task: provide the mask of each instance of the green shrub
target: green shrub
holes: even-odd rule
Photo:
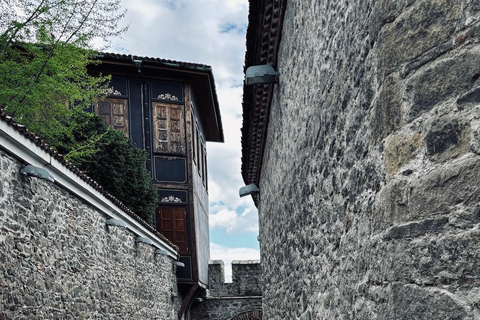
[[[150,175],[146,169],[146,151],[132,147],[130,142],[122,132],[110,129],[108,129],[101,137],[98,143],[99,148],[98,151],[86,157],[82,157],[78,164],[79,168],[104,187],[104,189],[117,198],[149,224],[153,224],[153,217],[158,197],[156,188],[152,185]]]

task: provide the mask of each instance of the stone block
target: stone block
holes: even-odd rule
[[[461,109],[463,109],[465,104],[466,105],[472,104],[476,104],[480,103],[480,87],[476,87],[457,99],[457,103]]]
[[[472,124],[471,129],[472,127],[471,136],[471,147],[472,151],[478,155],[480,155],[480,120],[474,120],[473,122],[472,120]]]
[[[480,0],[469,0],[468,2],[469,8],[471,13],[475,14],[480,12]]]
[[[382,140],[391,133],[398,129],[400,125],[402,115],[401,108],[403,93],[402,86],[397,76],[388,76],[385,80],[372,109],[372,114],[370,120],[370,124],[372,135],[372,140],[376,143]]]
[[[456,119],[438,119],[433,123],[432,127],[425,137],[426,151],[427,155],[433,160],[442,161],[461,155],[470,151],[470,125],[463,123]]]
[[[404,166],[411,160],[415,157],[417,151],[421,144],[421,139],[419,133],[413,133],[410,135],[398,134],[389,136],[385,143],[385,169],[387,181],[388,181]]]
[[[409,284],[395,283],[390,286],[390,298],[388,312],[379,316],[379,319],[384,319],[409,320],[413,319],[424,320],[436,319],[455,320],[460,320],[465,319],[467,314],[465,306],[459,303],[458,299],[453,295],[447,291],[416,286]]]
[[[380,33],[378,41],[378,65],[380,77],[382,78],[396,70],[403,64],[419,56],[434,47],[441,45],[451,37],[460,26],[462,15],[462,7],[461,3],[455,1],[433,0],[425,0],[423,1],[418,1],[407,10],[400,15],[391,23],[385,25]],[[388,1],[389,4],[393,2]]]
[[[453,97],[461,97],[471,89],[480,74],[480,50],[476,49],[470,49],[462,52],[451,58],[442,60],[412,77],[407,83],[407,88],[406,90],[409,102],[408,118],[413,119],[432,109],[434,105]]]
[[[418,0],[401,0],[397,1],[385,0],[376,1],[375,5],[377,8],[377,15],[380,17],[383,24],[390,23],[394,21],[399,15],[405,11],[405,8],[411,5]]]
[[[428,233],[440,233],[445,227],[449,220],[446,216],[438,219],[427,219],[420,222],[414,222],[403,225],[393,227],[387,231],[384,237],[386,240],[403,238],[416,237],[422,236]]]
[[[405,177],[394,179],[381,190],[376,197],[374,209],[373,224],[375,230],[380,231],[385,230],[388,226],[436,216],[447,213],[459,205],[472,206],[480,201],[480,188],[477,187],[480,180],[480,158],[468,158],[461,161],[440,167],[430,172],[412,179]]]

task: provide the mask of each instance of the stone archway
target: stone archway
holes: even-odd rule
[[[262,320],[262,311],[252,311],[244,313],[242,313],[230,319],[232,320]]]

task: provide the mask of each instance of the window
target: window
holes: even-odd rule
[[[203,181],[206,188],[207,190],[208,188],[207,165],[207,155],[206,148],[204,145],[203,152]]]
[[[158,103],[154,103],[153,106],[154,142],[154,152],[161,153],[167,153],[184,154],[184,138],[183,115],[183,107],[179,105],[173,105]]]
[[[205,176],[205,170],[204,166],[205,166],[204,156],[204,152],[203,143],[202,146],[200,148],[202,163],[201,168],[199,168],[201,173],[200,174],[202,178],[203,183],[205,184],[204,178]]]
[[[121,99],[106,98],[105,100],[100,101],[96,103],[95,108],[95,113],[101,117],[106,124],[108,126],[113,129],[120,130],[128,136],[129,135],[128,124],[128,104],[127,100]]]
[[[196,156],[198,160],[197,165],[198,172],[201,176],[201,166],[202,160],[200,157],[200,151],[199,151],[201,147],[201,140],[199,139],[199,135],[198,126],[196,126],[196,133],[195,131],[196,139],[196,146],[195,150]]]
[[[195,124],[194,115],[192,112],[192,122],[191,120],[192,125],[191,129],[192,135],[192,139],[193,143],[192,152],[193,161],[196,165],[197,162],[196,159],[197,159],[196,155],[197,143],[197,137],[195,129]]]

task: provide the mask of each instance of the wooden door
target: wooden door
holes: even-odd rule
[[[188,243],[187,222],[186,207],[178,206],[161,206],[157,208],[156,226],[158,231],[174,244],[178,246],[180,254],[188,254]]]

